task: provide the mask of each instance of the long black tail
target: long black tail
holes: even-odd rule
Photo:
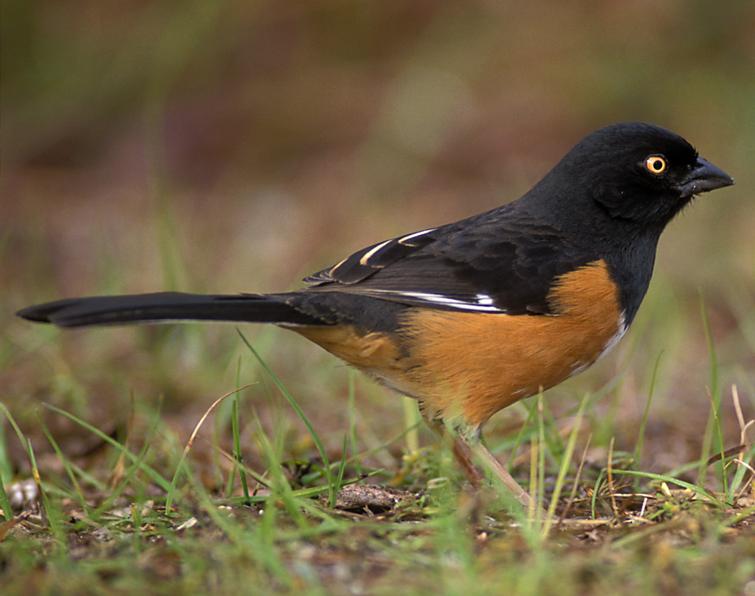
[[[188,320],[277,323],[309,325],[323,324],[320,320],[299,311],[287,303],[285,296],[244,294],[238,295],[203,295],[172,292],[145,294],[72,298],[31,306],[19,311],[16,315],[31,321],[50,323],[64,327],[75,327],[97,325],[164,322]]]

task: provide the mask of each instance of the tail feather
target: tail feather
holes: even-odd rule
[[[17,315],[30,321],[51,323],[63,327],[75,327],[95,325],[149,323],[188,320],[275,323],[310,325],[323,324],[320,320],[299,311],[286,302],[284,296],[246,294],[234,295],[203,295],[172,292],[146,294],[90,297],[65,299],[28,307],[19,311]]]

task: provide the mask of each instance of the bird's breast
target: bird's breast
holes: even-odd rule
[[[626,329],[617,289],[604,261],[596,261],[557,278],[547,297],[554,315],[515,315],[452,311],[420,307],[409,309],[395,332],[362,331],[358,324],[314,327],[296,327],[292,329],[397,391],[421,399],[427,416],[448,419],[458,418],[468,426],[477,427],[498,411],[514,402],[555,385],[589,366],[618,341]]]
[[[591,365],[620,339],[626,328],[616,285],[604,261],[596,261],[558,278],[548,295],[555,315],[516,315],[454,312],[424,309],[412,310],[404,333],[414,366],[407,370],[414,394],[421,396],[428,410],[443,418],[461,417],[469,425],[478,426],[499,410],[518,400],[553,386]]]

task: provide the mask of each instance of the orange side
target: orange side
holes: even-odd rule
[[[410,360],[407,354],[402,351],[394,336],[377,332],[361,333],[353,326],[347,325],[339,326],[307,327],[289,327],[289,329],[296,332],[319,345],[329,352],[358,368],[365,373],[398,392],[413,397],[412,388],[404,382],[406,370],[410,365]]]
[[[549,316],[470,313],[423,308],[412,309],[404,326],[395,334],[361,333],[353,326],[290,328],[399,392],[419,398],[428,417],[457,418],[475,428],[499,410],[518,400],[553,386],[593,363],[622,331],[621,310],[616,287],[604,261],[597,261],[560,277],[549,294],[549,301],[556,314]]]
[[[446,419],[461,416],[466,423],[474,427],[478,426],[499,410],[518,400],[553,386],[593,363],[620,332],[621,312],[617,290],[604,261],[597,261],[561,277],[550,292],[549,301],[557,314],[552,316],[523,315],[517,316],[418,309],[412,315],[408,328],[410,340],[409,351],[417,365],[409,371],[412,385],[424,401],[426,410]]]

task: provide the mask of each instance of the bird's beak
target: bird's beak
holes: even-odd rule
[[[681,182],[678,187],[682,197],[687,198],[693,195],[732,185],[734,184],[734,180],[724,171],[706,160],[702,158],[698,158],[694,167]]]

